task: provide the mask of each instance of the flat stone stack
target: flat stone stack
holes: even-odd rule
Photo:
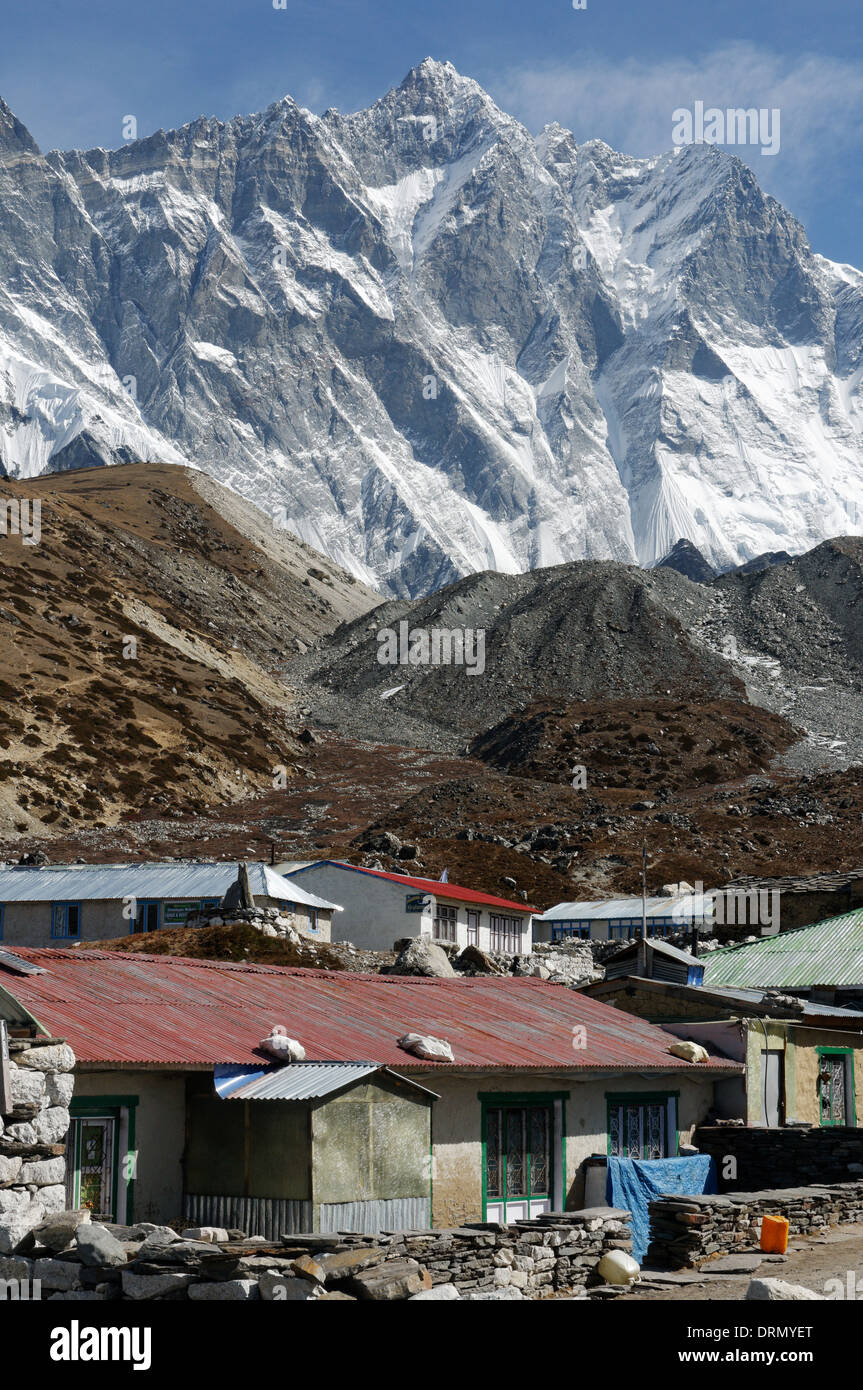
[[[253,908],[235,908],[190,914],[186,919],[185,927],[231,927],[243,925],[251,926],[266,936],[285,940],[297,944],[303,939],[303,934],[297,931],[290,917],[271,907],[257,906]]]
[[[781,1128],[752,1127],[729,1125],[703,1125],[696,1130],[692,1140],[701,1151],[715,1156],[723,1190],[741,1189],[752,1191],[770,1187],[841,1182],[858,1173],[863,1174],[863,1130],[853,1127],[785,1126]],[[728,1169],[724,1159],[735,1158],[735,1177],[729,1181],[720,1176]]]
[[[74,1053],[65,1042],[34,1036],[27,1038],[9,1038],[9,1048],[13,1109],[0,1118],[0,1255],[12,1252],[25,1234],[51,1213],[62,1211],[67,1205],[65,1187],[65,1143],[70,1121],[69,1106],[73,1090]]]
[[[649,1204],[650,1238],[645,1264],[664,1269],[698,1269],[712,1257],[759,1247],[762,1218],[767,1215],[787,1217],[791,1234],[806,1234],[823,1231],[831,1226],[863,1221],[863,1181],[827,1185],[766,1190],[752,1193],[707,1194],[662,1197]]]
[[[601,1284],[594,1271],[604,1253],[612,1249],[631,1250],[628,1212],[602,1208],[570,1213],[555,1213],[511,1225],[487,1223],[450,1230],[284,1236],[279,1244],[216,1228],[190,1228],[180,1235],[170,1227],[99,1225],[84,1212],[65,1212],[30,1231],[13,1256],[0,1260],[0,1278],[39,1283],[41,1297],[68,1300],[312,1301],[318,1299],[392,1301],[416,1297],[477,1300],[538,1298],[560,1291],[582,1294],[588,1286]]]

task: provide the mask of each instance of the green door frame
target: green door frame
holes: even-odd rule
[[[489,1110],[501,1108],[523,1108],[530,1105],[547,1105],[552,1109],[552,1130],[550,1146],[551,1170],[551,1197],[552,1202],[557,1164],[560,1163],[562,1202],[566,1201],[566,1102],[570,1097],[570,1091],[530,1092],[518,1093],[506,1092],[478,1093],[478,1098],[481,1103],[481,1164],[482,1186],[482,1219],[486,1221],[487,1207],[487,1114]],[[561,1142],[559,1155],[554,1152],[553,1118],[555,1101],[561,1101]]]
[[[102,1117],[114,1119],[115,1123],[112,1183],[112,1204],[116,1220],[119,1214],[118,1209],[121,1161],[126,1163],[125,1194],[125,1224],[133,1224],[136,1159],[136,1110],[139,1100],[137,1095],[108,1095],[100,1096],[73,1098],[70,1104],[70,1120]],[[120,1127],[123,1109],[127,1111],[127,1147],[125,1155],[120,1154]],[[77,1166],[79,1141],[76,1136],[75,1151],[71,1156],[74,1173]],[[75,1195],[73,1177],[73,1200]]]
[[[830,1056],[841,1055],[846,1059],[845,1066],[846,1088],[846,1109],[845,1126],[856,1127],[856,1105],[854,1063],[854,1048],[847,1046],[816,1046],[816,1053],[819,1058],[825,1055]],[[819,1106],[819,1127],[844,1127],[838,1125],[832,1120],[824,1121],[821,1116],[820,1066],[819,1064],[819,1084],[817,1097]]]

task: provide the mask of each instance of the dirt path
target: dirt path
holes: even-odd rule
[[[832,1288],[824,1288],[828,1279],[841,1280],[845,1298],[851,1297],[863,1299],[863,1225],[850,1225],[833,1229],[821,1236],[791,1238],[786,1259],[764,1261],[753,1271],[742,1274],[713,1274],[709,1263],[697,1275],[699,1282],[688,1282],[662,1287],[652,1287],[645,1281],[623,1301],[723,1301],[743,1299],[751,1277],[773,1277],[804,1286],[822,1295],[835,1294]]]

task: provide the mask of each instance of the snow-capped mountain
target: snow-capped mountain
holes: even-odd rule
[[[685,536],[719,569],[766,551],[801,551],[834,534],[863,533],[863,274],[814,255],[801,228],[739,160],[710,146],[695,146],[637,161],[552,125],[535,138],[450,65],[428,60],[366,112],[315,116],[286,98],[257,116],[203,120],[110,150],[41,155],[26,131],[0,102],[0,463],[14,477],[134,458],[192,463],[241,493],[355,574],[396,595],[416,595],[479,568],[514,572],[577,558],[612,558],[650,565]]]

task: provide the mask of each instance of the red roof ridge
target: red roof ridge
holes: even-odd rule
[[[447,880],[434,879],[369,868],[340,860],[325,860],[318,862],[348,869],[360,873],[381,877],[393,882],[406,884],[415,887],[425,887],[438,890],[440,896],[447,896],[445,889],[450,889],[450,896],[468,895],[466,900],[471,900],[509,907],[524,913],[537,913],[540,909],[526,901],[518,902],[479,890],[452,883]]]

